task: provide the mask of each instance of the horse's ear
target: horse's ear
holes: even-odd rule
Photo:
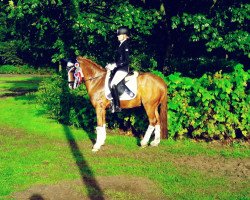
[[[81,56],[77,56],[77,60],[80,61],[78,60],[85,59]]]

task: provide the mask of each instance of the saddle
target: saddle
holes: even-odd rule
[[[139,74],[137,71],[132,71],[134,72],[130,72],[117,86],[118,93],[120,101],[121,100],[130,100],[136,97],[137,93],[137,78]],[[110,89],[111,89],[110,86],[111,81],[114,75],[112,72],[108,71],[106,76],[105,83],[105,95],[107,99],[111,100],[112,98],[111,92]]]

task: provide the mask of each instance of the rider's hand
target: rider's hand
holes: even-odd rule
[[[116,66],[116,63],[115,63],[111,64],[107,64],[105,68],[108,70],[112,70],[111,71],[118,66]]]
[[[107,70],[110,70],[110,65],[112,65],[108,63],[105,67]]]

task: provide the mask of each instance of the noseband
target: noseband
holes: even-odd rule
[[[69,75],[69,73],[73,72],[75,70],[79,67],[80,67],[79,63],[77,61],[75,64],[71,63],[68,64],[66,68],[66,69],[68,73],[68,77]],[[100,75],[99,76],[93,77],[92,77],[86,80],[83,75],[83,78],[82,76],[83,82],[85,82],[89,81],[94,80],[101,77],[105,75],[106,73]],[[73,81],[68,81],[68,84],[70,84],[74,86],[74,84],[78,85],[82,82],[81,81],[79,82],[75,77],[75,80]]]
[[[69,73],[75,70],[76,69],[74,65],[72,66],[67,66],[66,69],[68,73],[68,75],[69,77]],[[72,84],[76,81],[68,81],[69,84]]]

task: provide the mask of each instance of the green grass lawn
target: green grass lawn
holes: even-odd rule
[[[91,196],[91,193],[98,193],[93,185],[88,185],[87,176],[94,180],[99,177],[123,176],[134,177],[142,177],[153,181],[163,192],[165,199],[249,199],[249,177],[241,177],[237,178],[233,175],[222,173],[214,168],[203,168],[203,165],[197,166],[192,161],[202,160],[216,163],[221,161],[228,163],[232,162],[249,160],[250,151],[248,146],[241,145],[229,146],[216,145],[200,142],[199,143],[189,140],[182,141],[166,140],[161,143],[159,147],[142,149],[137,146],[137,139],[133,137],[124,136],[112,134],[107,136],[106,144],[100,152],[96,153],[91,152],[92,144],[89,135],[95,133],[88,133],[83,130],[65,126],[60,124],[53,120],[46,117],[43,110],[36,102],[34,95],[30,94],[25,96],[5,98],[0,99],[0,175],[0,199],[7,199],[11,194],[25,190],[36,185],[51,185],[70,180],[83,179],[82,184],[75,186],[87,196]],[[102,191],[106,195],[111,195],[114,199],[118,195],[120,199],[126,199],[127,195],[126,190],[122,191]],[[37,78],[27,78],[17,81],[35,80]],[[18,87],[18,84],[13,83],[10,87]],[[2,89],[3,78],[0,82],[0,87]],[[93,123],[88,126],[95,126]],[[129,199],[137,199],[132,197]]]

